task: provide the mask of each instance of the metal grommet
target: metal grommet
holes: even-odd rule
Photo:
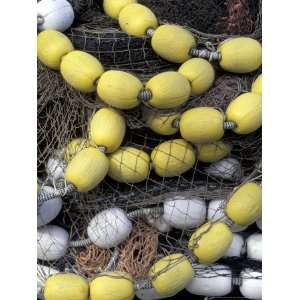
[[[139,93],[137,97],[139,101],[143,102],[147,102],[148,101],[152,98],[152,94],[151,90],[147,89],[142,89]]]
[[[146,31],[146,35],[152,37],[154,35],[155,29],[150,27],[150,29],[149,27]]]
[[[225,121],[224,124],[224,129],[227,130],[231,130],[236,128],[237,126],[235,122],[229,121]]]
[[[39,14],[37,16],[37,25],[42,25],[43,24],[45,20],[43,16]]]

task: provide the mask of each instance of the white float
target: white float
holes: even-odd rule
[[[38,207],[37,220],[37,226],[39,227],[47,224],[57,217],[62,207],[62,201],[61,197],[57,197],[48,200],[42,203],[40,207]],[[55,188],[48,186],[42,186],[41,189],[40,193],[43,195],[51,194],[55,192]]]
[[[226,215],[224,208],[226,203],[226,199],[214,199],[209,202],[208,207],[207,216],[208,220],[217,221],[222,221],[229,225],[230,224],[231,224],[230,220],[229,219]],[[242,226],[235,224],[231,225],[230,225],[231,231],[234,232],[239,232],[244,230],[248,227],[246,226]]]
[[[179,229],[189,229],[197,227],[204,223],[206,219],[206,210],[207,212],[206,202],[202,199],[198,197],[190,197],[190,198],[179,196],[174,196],[176,197],[168,198],[164,203],[164,208],[163,219],[169,224],[173,227]]]
[[[67,251],[69,242],[69,236],[68,232],[64,229],[58,226],[54,225],[46,225],[46,226],[38,228],[37,233],[37,258],[41,260],[51,261],[56,260],[64,256]]]
[[[232,242],[230,246],[226,251],[224,255],[224,257],[239,257],[245,252],[245,248],[244,247],[245,243],[243,238],[240,234],[234,233]]]
[[[251,259],[260,260],[261,262],[262,258],[262,234],[258,233],[256,233],[249,236],[246,241],[247,247],[247,257]]]
[[[72,24],[74,20],[74,12],[73,8],[70,3],[66,0],[42,0],[37,3],[38,30],[40,31],[48,29],[52,29],[63,32],[69,28]]]
[[[149,215],[145,217],[146,222],[150,225],[155,228],[159,231],[163,233],[169,232],[172,228],[170,224],[169,224],[161,217],[156,218],[151,216],[152,215]]]
[[[63,179],[64,179],[64,166],[63,164],[59,159],[55,158],[49,158],[48,163],[47,161],[46,171],[49,177],[55,182],[58,180]]]
[[[215,265],[208,266],[197,264],[193,265],[193,267],[195,270],[195,275],[191,282],[185,287],[187,291],[192,294],[204,296],[224,296],[230,293],[232,289],[232,273],[231,269],[227,266],[217,264]]]
[[[255,271],[249,268],[245,268],[241,273],[240,276],[241,280],[240,291],[243,296],[248,299],[251,299],[258,300],[262,298],[262,273],[257,271]]]
[[[111,208],[103,211],[96,215],[90,222],[88,226],[87,231],[89,237],[94,244],[101,248],[108,249],[114,247],[118,245],[122,242],[128,237],[132,230],[132,224],[123,210],[119,208]]]
[[[207,168],[206,167],[206,171],[209,175],[214,177],[232,181],[235,181],[240,180],[243,174],[242,168],[240,163],[237,159],[233,158],[225,158],[223,159],[213,163]]]

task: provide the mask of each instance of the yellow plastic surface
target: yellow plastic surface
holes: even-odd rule
[[[189,143],[182,139],[173,139],[175,140],[166,141],[160,144],[154,148],[151,154],[151,158],[154,169],[156,173],[160,176],[165,177],[169,177],[178,176],[182,174],[192,168],[195,162],[196,158],[195,153],[193,147]]]
[[[237,126],[233,131],[239,134],[248,134],[253,132],[262,126],[262,97],[257,94],[249,92],[250,93],[245,93],[239,96],[230,103],[226,111],[226,120],[235,122]]]
[[[177,63],[182,63],[191,58],[189,52],[191,48],[196,47],[196,43],[195,39],[191,33],[182,27],[177,25],[172,25],[166,24],[158,27],[155,31],[153,35],[151,41],[152,47],[156,53],[165,59],[172,62]]]
[[[100,108],[95,114],[92,118],[90,122],[90,137],[93,142],[97,145],[106,147],[106,152],[109,153],[116,151],[120,146],[123,140],[126,130],[126,123],[124,118],[119,112],[114,109],[110,108]]]
[[[237,190],[233,192],[228,201],[225,208],[227,215],[234,223],[243,226],[247,226],[253,223],[261,216],[262,208],[262,190],[261,186],[254,182],[249,182],[240,186]]]
[[[262,48],[260,43],[254,39],[247,37],[239,37],[226,40],[219,46],[218,50],[221,54],[220,66],[225,70],[230,72],[237,73],[248,73],[257,70],[261,66],[262,62]]]
[[[65,148],[64,151],[64,158],[66,162],[68,162],[79,152],[85,148],[90,147],[88,146],[96,147],[96,145],[91,141],[86,139],[80,138],[74,138],[76,139],[72,139]]]
[[[100,77],[104,71],[103,67],[99,61],[92,55],[82,51],[75,50],[63,57],[61,65],[61,73],[64,79],[74,88],[79,91],[86,92],[92,92],[96,90],[96,82]]]
[[[91,281],[90,286],[90,300],[132,300],[135,294],[134,292],[133,279],[129,274],[121,272],[116,271],[114,272],[108,272],[102,273],[97,277]]]
[[[44,292],[44,296],[45,300],[88,300],[89,296],[89,286],[86,280],[82,277],[78,275],[69,273],[59,273],[48,277],[45,283]]]
[[[112,178],[119,182],[134,183],[140,182],[146,179],[149,173],[150,165],[150,159],[149,155],[145,152],[141,150],[137,149],[133,147],[121,147],[120,149],[110,155],[109,158],[110,165],[108,175]]]
[[[189,241],[188,248],[192,250],[195,255],[198,259],[200,263],[207,264],[211,264],[215,262],[222,257],[231,244],[233,237],[232,233],[227,225],[223,223],[216,223],[208,222],[198,228],[192,235]]]
[[[162,114],[158,112],[154,111],[147,111],[145,114],[146,123],[149,128],[155,132],[162,135],[171,135],[176,133],[179,129],[173,126],[173,122],[178,119],[180,118],[180,113],[176,113]]]
[[[252,85],[251,92],[258,94],[262,96],[262,74],[260,74],[253,83]]]
[[[136,0],[103,0],[103,4],[104,12],[109,16],[115,19],[118,19],[120,11],[127,5],[132,3],[136,3],[138,1]]]
[[[140,104],[137,98],[140,91],[142,90],[143,86],[140,80],[136,77],[127,72],[112,70],[104,73],[101,77],[98,83],[97,87],[97,91],[98,95],[103,101],[112,106],[116,108],[123,109],[130,109],[135,107]]]
[[[230,153],[232,149],[232,145],[230,143],[222,141],[218,141],[213,143],[205,144],[201,144],[197,145],[197,152],[198,156],[197,157],[200,161],[208,163],[214,162],[220,160],[226,156]]]
[[[59,70],[61,62],[63,56],[74,50],[73,44],[67,36],[60,32],[55,30],[48,29],[39,33],[37,37],[37,55],[40,61],[48,67],[52,69]]]
[[[83,192],[88,192],[94,188],[103,180],[107,173],[109,168],[109,161],[105,154],[101,152],[97,149],[92,147],[89,147],[84,149],[77,153],[74,157],[69,163],[66,169],[65,173],[65,177],[67,181],[71,183],[76,187],[78,191]]]
[[[145,88],[150,90],[152,94],[152,98],[147,102],[151,105],[157,108],[163,109],[172,108],[176,107],[184,103],[188,100],[191,93],[191,87],[189,81],[182,75],[177,72],[171,71],[167,71],[154,76],[148,81]]]
[[[152,280],[152,284],[154,288],[159,295],[164,296],[172,295],[181,291],[192,279],[194,275],[194,271],[189,261],[182,253],[176,253],[162,258],[153,265],[149,272],[149,275]]]
[[[119,13],[119,24],[122,30],[130,35],[137,36],[141,36],[145,35],[148,28],[153,28],[155,29],[158,25],[157,19],[153,12],[147,7],[143,5],[137,3],[133,3],[125,6]]]
[[[178,72],[187,78],[191,84],[192,88],[192,95],[199,95],[207,91],[212,86],[215,79],[215,72],[213,67],[207,60],[200,58],[192,58],[183,63],[179,69]]]
[[[198,108],[193,108],[186,111],[182,114],[179,125],[180,129],[181,136],[188,141],[197,144],[211,143],[219,140],[223,137],[224,133],[224,116],[222,112],[216,109],[209,107],[196,107]]]

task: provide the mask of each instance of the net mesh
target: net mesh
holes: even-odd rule
[[[197,161],[190,170],[181,175],[170,178],[157,176],[153,170],[143,182],[134,184],[120,183],[108,177],[92,191],[87,193],[75,192],[63,198],[63,209],[52,223],[62,227],[69,233],[70,240],[87,239],[87,227],[94,216],[105,209],[115,207],[122,208],[126,213],[142,208],[159,207],[168,199],[175,196],[190,197],[199,197],[205,201],[215,199],[226,199],[234,187],[249,178],[261,180],[261,129],[246,136],[239,136],[230,131],[226,132],[224,139],[233,145],[231,156],[239,161],[243,170],[243,176],[234,181],[218,178],[207,173],[208,164]],[[178,66],[165,61],[153,52],[148,37],[131,37],[120,30],[117,23],[103,14],[102,5],[96,1],[71,1],[77,13],[76,23],[67,33],[76,48],[90,53],[101,60],[106,69],[114,69],[132,72],[144,82],[154,75],[167,70],[176,70]],[[64,81],[59,73],[49,69],[38,62],[38,123],[37,127],[38,141],[38,177],[43,183],[50,184],[46,170],[47,162],[73,138],[88,138],[88,123],[95,111],[105,105],[93,94],[84,94],[74,90]],[[249,35],[261,40],[261,0],[213,1],[145,0],[140,2],[153,10],[162,22],[175,23],[186,26],[195,36],[199,45],[213,49],[222,41],[233,35]],[[166,255],[180,251],[188,254],[187,243],[193,230],[182,230],[174,229],[164,233],[159,231],[140,220],[133,220],[133,231],[125,242],[118,246],[119,254],[114,269],[129,272],[137,279],[145,277],[154,261]],[[212,88],[201,96],[193,97],[185,105],[171,111],[180,113],[191,107],[210,106],[224,110],[233,99],[241,93],[249,90],[253,81],[261,71],[247,75],[237,75],[225,73],[216,66],[217,78]],[[70,247],[62,258],[51,261],[38,262],[64,272],[68,270],[89,278],[105,269],[113,254],[113,250],[104,250],[92,244],[77,248]],[[142,150],[149,154],[159,144],[169,139],[180,138],[179,134],[174,134],[170,138],[157,134],[150,130],[143,117],[144,104],[136,108],[122,113],[127,121],[127,130],[123,146],[132,146]],[[242,258],[223,258],[220,263],[229,266],[237,276],[245,267],[261,271],[261,262]],[[254,225],[242,233],[245,238],[258,229]],[[215,271],[216,276],[221,274]]]

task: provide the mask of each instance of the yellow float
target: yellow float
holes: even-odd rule
[[[166,71],[168,72],[163,72],[151,78],[146,84],[146,89],[150,90],[152,95],[148,103],[153,106],[157,108],[163,109],[172,108],[176,107],[184,103],[189,99],[191,92],[191,87],[189,81],[182,75],[177,72],[171,71]]]
[[[204,162],[208,163],[215,162],[222,159],[230,153],[232,149],[232,145],[230,143],[222,141],[212,142],[214,143],[204,144],[200,144],[196,145],[197,151],[197,156],[198,160]]]
[[[199,262],[205,264],[211,264],[215,262],[222,257],[231,244],[233,237],[232,233],[227,225],[223,223],[218,223],[208,222],[197,229],[192,235],[189,241],[188,248],[193,251],[194,255],[197,257]]]
[[[251,92],[261,95],[262,95],[262,74],[260,74],[253,83],[251,88]]]
[[[65,35],[60,32],[55,30],[47,29],[38,34],[37,39],[37,55],[40,61],[48,67],[52,69],[59,70],[60,68],[62,57],[74,50],[73,45],[69,38]]]
[[[183,139],[173,139],[175,140],[166,141],[160,144],[154,148],[151,154],[151,158],[154,169],[157,175],[164,177],[169,177],[178,176],[184,173],[193,167],[195,163],[196,159],[195,153],[193,147],[187,142]]]
[[[140,80],[136,77],[126,72],[114,70],[111,70],[104,73],[101,77],[98,83],[97,88],[97,93],[100,98],[101,99],[108,104],[116,108],[123,109],[130,109],[135,107],[139,105],[138,94],[142,90],[143,86]]]
[[[88,192],[94,188],[103,180],[107,173],[109,168],[109,161],[105,154],[93,147],[89,147],[84,149],[77,153],[74,157],[68,164],[65,173],[65,177],[68,182],[73,184],[79,192]]]
[[[234,99],[229,105],[226,110],[226,121],[230,121],[234,122],[237,126],[232,130],[236,133],[241,134],[248,134],[256,130],[261,127],[262,123],[262,98],[260,95],[253,93],[249,92],[241,95]]]
[[[90,300],[132,300],[135,294],[134,292],[133,279],[129,274],[122,272],[114,271],[116,272],[106,272],[102,273],[97,277],[92,280],[90,284]]]
[[[182,63],[191,58],[189,53],[191,48],[196,47],[196,43],[195,39],[191,33],[187,30],[182,27],[177,25],[172,25],[166,24],[160,26],[155,30],[151,40],[151,44],[154,51],[163,58],[169,61],[176,63]]]
[[[146,34],[147,29],[151,28],[155,29],[158,25],[156,17],[150,9],[143,5],[137,3],[133,3],[127,5],[120,11],[118,19],[119,19],[119,24],[122,30],[131,35],[137,36],[141,36]]]
[[[109,157],[109,168],[108,175],[115,180],[120,182],[131,183],[137,183],[142,181],[146,179],[149,173],[150,167],[150,159],[149,155],[145,152],[139,149],[132,147],[121,147],[120,149],[113,153]]]
[[[207,60],[200,58],[192,58],[183,63],[178,70],[179,73],[186,77],[189,81],[191,85],[192,89],[192,95],[199,95],[207,91],[213,84],[215,77],[215,72],[213,67]]]
[[[138,1],[136,0],[112,0],[114,1],[108,0],[104,0],[103,3],[103,8],[105,13],[109,16],[115,19],[118,19],[120,11],[127,5],[130,4],[135,3]]]
[[[100,77],[104,71],[103,67],[99,61],[93,56],[85,52],[81,51],[75,50],[64,56],[61,63],[60,70],[63,77],[72,87],[79,91],[86,92],[92,92],[96,90],[96,82]]]
[[[72,140],[67,144],[67,145],[64,150],[64,158],[66,162],[68,162],[79,152],[85,148],[90,147],[88,146],[96,147],[96,144],[89,140],[81,138],[77,138]]]
[[[187,284],[193,279],[194,273],[192,266],[188,260],[182,253],[176,253],[162,258],[153,265],[149,272],[149,277],[152,278],[152,284],[155,290],[158,294],[162,296],[166,296],[175,294],[184,289]]]
[[[180,120],[179,125],[180,132],[182,137],[188,141],[197,144],[211,143],[219,140],[223,137],[224,133],[224,114],[220,111],[214,108],[208,107],[198,107],[187,110],[183,113]]]
[[[262,208],[262,189],[260,185],[254,182],[247,182],[236,189],[230,197],[225,207],[225,211],[227,215],[235,224],[243,226],[247,226],[253,223],[261,216]]]
[[[262,62],[262,48],[260,43],[254,39],[247,37],[239,37],[235,38],[229,39],[220,44],[217,51],[221,54],[221,58],[219,62],[220,65],[224,70],[235,73],[247,73],[252,72],[256,70],[261,66]]]
[[[100,108],[95,114],[92,118],[90,122],[90,138],[96,145],[105,147],[106,153],[111,153],[117,150],[120,146],[123,140],[126,130],[126,125],[124,117],[120,113],[115,110],[111,108]]]
[[[174,127],[174,122],[180,118],[180,113],[175,113],[163,114],[159,112],[151,110],[144,110],[144,118],[147,125],[150,129],[159,134],[164,135],[171,135],[176,133],[179,129],[176,127]]]
[[[58,273],[48,277],[45,283],[44,292],[44,299],[47,300],[89,300],[89,286],[86,280],[82,277],[78,275],[69,273]]]

